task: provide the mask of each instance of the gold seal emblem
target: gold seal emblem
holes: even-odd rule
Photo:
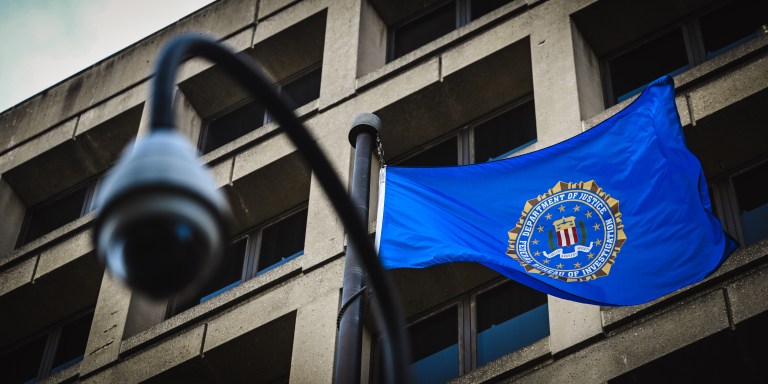
[[[602,190],[592,179],[591,181],[573,183],[560,181],[551,189],[544,194],[527,201],[515,228],[509,231],[509,246],[507,254],[521,264],[527,272],[544,275],[568,282],[579,282],[593,280],[608,274],[626,238],[619,208],[619,201]]]

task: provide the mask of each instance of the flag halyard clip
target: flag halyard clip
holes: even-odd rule
[[[376,146],[377,156],[380,163],[380,168],[384,168],[386,167],[386,163],[384,159],[384,151],[380,136],[378,133],[376,136]]]

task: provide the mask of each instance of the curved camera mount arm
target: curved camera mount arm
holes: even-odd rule
[[[409,383],[409,350],[400,308],[393,293],[393,288],[378,259],[376,251],[367,235],[367,225],[357,218],[351,201],[337,174],[333,170],[330,162],[311,137],[308,131],[253,63],[236,54],[211,38],[196,34],[181,35],[168,43],[158,58],[152,90],[150,124],[150,130],[175,129],[175,120],[172,106],[176,76],[179,66],[186,60],[200,55],[218,65],[232,78],[262,103],[272,116],[285,130],[292,142],[299,150],[307,164],[311,166],[319,182],[331,201],[336,212],[341,219],[348,233],[349,240],[360,249],[361,262],[368,277],[368,283],[373,290],[378,306],[374,306],[374,313],[377,321],[384,329],[385,372],[390,373],[390,381],[396,383]]]

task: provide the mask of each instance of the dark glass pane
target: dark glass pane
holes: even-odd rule
[[[477,366],[483,365],[506,354],[522,348],[548,335],[549,329],[547,295],[517,283],[507,282],[500,286],[478,295],[476,300],[477,322]]]
[[[610,60],[610,77],[613,94],[613,102],[622,101],[641,91],[644,85],[666,74],[674,75],[687,69],[689,65],[682,30],[678,28],[666,33],[628,51]]]
[[[85,185],[63,195],[49,202],[45,202],[40,205],[29,210],[27,216],[27,227],[20,240],[19,245],[25,244],[81,216],[82,211],[87,195],[89,185]]]
[[[454,306],[409,327],[408,331],[411,343],[411,357],[413,362],[411,366],[413,377],[415,383],[442,383],[459,375],[458,344],[458,308]]]
[[[516,149],[531,143],[537,139],[534,105],[533,99],[519,106],[501,114],[475,127],[474,131],[475,161],[479,163],[501,157]]]
[[[472,0],[471,2],[470,17],[472,21],[480,17],[497,9],[506,4],[511,2],[511,0]]]
[[[224,292],[236,286],[241,282],[247,243],[247,238],[243,238],[229,245],[225,250],[224,258],[218,271],[195,296],[183,298],[177,298],[173,304],[169,309],[169,317],[187,310]]]
[[[36,379],[43,356],[47,341],[49,335],[45,334],[30,341],[19,347],[6,352],[0,355],[0,381],[10,384],[23,383]]]
[[[458,165],[458,147],[457,138],[455,136],[428,149],[408,158],[403,161],[398,163],[398,165],[409,166],[443,166]]]
[[[768,180],[768,163],[765,163],[733,178],[733,182],[740,213],[742,230],[744,237],[745,245],[750,245],[755,243],[768,235],[768,195],[765,191],[764,185],[766,180]]]
[[[55,352],[52,367],[52,373],[62,370],[82,360],[84,355],[91,325],[93,317],[93,310],[84,315],[63,326]]]
[[[768,24],[768,2],[762,1],[742,0],[744,1],[735,1],[724,6],[716,9],[700,18],[700,24],[706,57],[711,58],[748,40],[763,33],[763,25]]]
[[[289,82],[282,86],[282,95],[289,101],[291,108],[298,108],[318,98],[320,93],[321,73],[321,67],[318,67]]]
[[[235,110],[209,122],[205,130],[202,145],[202,149],[203,153],[207,153],[252,131],[262,126],[264,122],[264,115],[265,111],[263,106],[255,102],[250,102]]]
[[[201,291],[199,296],[200,298],[199,302],[205,301],[237,285],[242,279],[247,242],[247,238],[243,238],[227,246],[219,271],[211,279]]]
[[[262,233],[262,241],[258,261],[258,266],[257,271],[262,272],[278,265],[303,253],[307,219],[307,210],[304,209],[264,229]]]
[[[393,55],[392,59],[396,59],[456,29],[456,6],[454,2],[450,2],[394,30],[393,35]]]

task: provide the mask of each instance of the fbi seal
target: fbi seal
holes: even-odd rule
[[[568,282],[580,282],[592,280],[607,275],[626,239],[619,209],[619,201],[606,193],[593,181],[570,183],[561,181],[544,194],[527,201],[516,227],[508,232],[509,238],[509,246],[507,254],[517,261],[530,273],[540,274]]]

